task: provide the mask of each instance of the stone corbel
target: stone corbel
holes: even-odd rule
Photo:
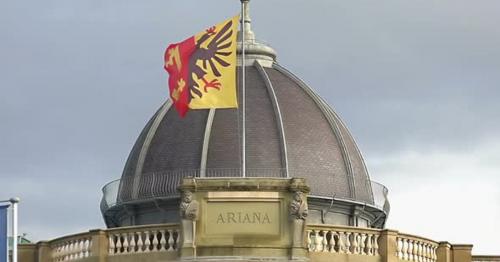
[[[305,179],[292,179],[290,185],[291,197],[290,195],[289,215],[289,219],[291,223],[292,241],[292,245],[291,256],[292,260],[299,260],[302,258],[306,257],[305,235],[305,231],[306,221],[308,214],[307,194],[309,191],[309,187],[305,183]]]

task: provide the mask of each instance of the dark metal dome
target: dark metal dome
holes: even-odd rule
[[[311,188],[311,195],[348,199],[373,204],[373,196],[369,176],[362,157],[350,133],[337,115],[315,92],[295,76],[275,62],[269,67],[263,66],[259,60],[254,60],[254,64],[247,67],[246,133],[247,177],[301,177],[306,179]],[[193,110],[182,120],[168,100],[152,118],[143,130],[131,152],[123,173],[119,200],[128,201],[153,196],[162,197],[176,192],[173,190],[183,176],[217,177],[241,177],[241,117],[238,109]]]

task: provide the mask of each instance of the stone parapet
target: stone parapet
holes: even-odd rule
[[[450,244],[399,232],[394,230],[308,223],[308,210],[307,197],[309,189],[303,178],[184,178],[178,189],[182,195],[179,210],[180,223],[125,227],[97,230],[65,236],[49,241],[45,241],[27,245],[19,245],[19,262],[62,262],[66,261],[89,262],[217,261],[290,261],[389,262],[500,262],[500,256],[471,256],[472,245]]]

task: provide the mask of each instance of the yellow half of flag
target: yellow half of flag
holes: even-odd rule
[[[239,20],[239,16],[235,16],[204,31],[194,36],[196,47],[189,60],[189,71],[192,87],[190,91],[191,98],[189,102],[189,108],[194,109],[221,108],[234,108],[238,107],[237,103],[236,86],[236,71],[237,57],[236,53],[237,41],[237,31]]]

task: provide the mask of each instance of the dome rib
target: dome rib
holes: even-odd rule
[[[288,153],[286,144],[286,138],[284,128],[283,119],[281,111],[274,88],[270,79],[268,75],[259,61],[260,60],[255,60],[254,65],[257,69],[261,77],[262,77],[267,88],[270,96],[278,126],[280,138],[280,142],[282,158],[282,165],[285,169],[286,177],[290,177],[289,176]]]
[[[139,182],[142,176],[142,169],[144,165],[144,160],[146,160],[146,156],[148,152],[149,148],[158,128],[158,127],[172,105],[172,100],[171,102],[169,98],[162,106],[159,111],[153,123],[149,129],[143,144],[139,153],[139,159],[138,157],[134,175],[134,179],[133,186],[132,197],[136,198],[138,194]]]

